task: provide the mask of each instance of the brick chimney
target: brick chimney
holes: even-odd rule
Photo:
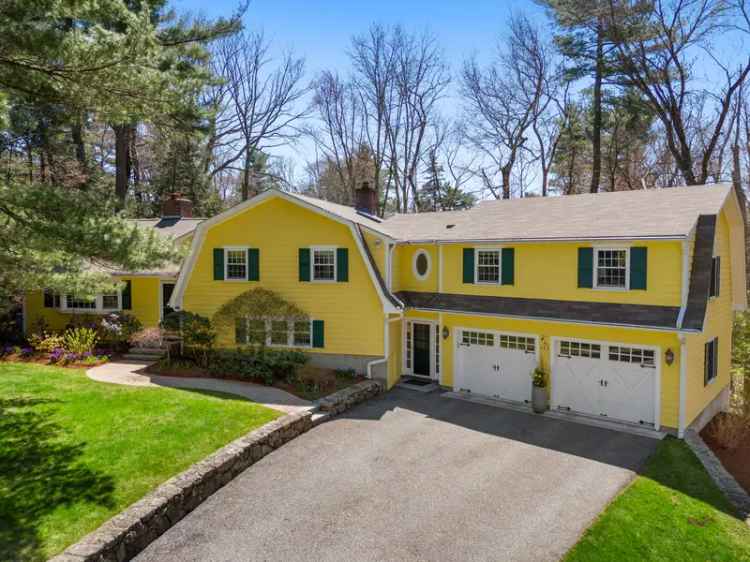
[[[371,187],[369,181],[363,181],[355,191],[355,206],[356,210],[376,217],[378,213],[378,195],[377,190]]]
[[[193,205],[191,200],[182,196],[180,192],[169,193],[162,203],[162,218],[177,218],[175,217],[190,218],[193,216]]]

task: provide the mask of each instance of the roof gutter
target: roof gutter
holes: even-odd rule
[[[424,239],[396,240],[396,244],[405,245],[451,244],[507,243],[528,243],[551,242],[576,242],[599,241],[629,241],[652,240],[684,240],[687,236],[683,234],[675,234],[673,235],[635,236],[585,237],[558,237],[522,238],[499,238],[477,239]]]

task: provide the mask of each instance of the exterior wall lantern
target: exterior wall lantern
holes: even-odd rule
[[[444,340],[448,338],[450,333],[449,329],[447,326],[443,326],[442,335],[442,336]]]
[[[668,366],[670,366],[673,364],[675,356],[673,350],[669,347],[665,353],[665,361]]]

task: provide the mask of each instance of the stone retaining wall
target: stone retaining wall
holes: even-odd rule
[[[53,559],[54,562],[109,561],[121,562],[132,558],[154,540],[196,507],[212,494],[246,469],[269,453],[312,427],[311,412],[283,416],[236,440],[169,480],[113,518]]]
[[[353,406],[377,395],[383,392],[384,386],[381,381],[373,380],[366,380],[341,390],[325,397],[318,402],[319,409],[330,416],[335,416],[347,410]]]
[[[284,416],[265,425],[232,442],[182,473],[172,478],[54,558],[49,562],[122,562],[132,558],[216,491],[264,456],[313,427],[312,411]],[[320,408],[324,413],[323,419],[319,419],[316,424],[342,412],[359,403],[382,392],[384,387],[381,382],[368,380],[339,391],[320,400]]]
[[[698,432],[687,430],[683,438],[699,459],[708,473],[720,489],[737,510],[739,516],[744,520],[746,524],[750,525],[750,496],[724,467],[718,458],[703,440]]]

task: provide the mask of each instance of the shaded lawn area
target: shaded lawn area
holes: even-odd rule
[[[727,561],[750,560],[750,529],[740,520],[736,518],[732,507],[707,474],[699,461],[685,443],[673,438],[666,438],[649,460],[642,474],[613,501],[565,558],[566,562],[635,560],[644,561]]]
[[[280,416],[278,412],[239,398],[219,394],[172,389],[127,387],[95,382],[86,377],[84,371],[18,363],[0,363],[0,560],[44,560],[64,549],[163,482],[237,437]]]

